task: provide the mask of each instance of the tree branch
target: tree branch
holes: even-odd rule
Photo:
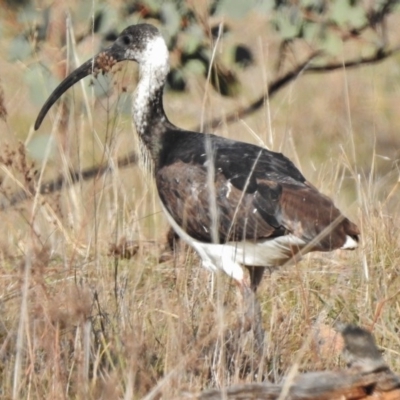
[[[363,57],[353,60],[347,61],[343,63],[335,63],[318,66],[310,66],[311,61],[317,56],[321,54],[321,52],[314,53],[304,62],[287,73],[282,77],[277,79],[268,85],[268,91],[261,96],[247,107],[240,108],[223,117],[218,117],[209,121],[204,124],[205,130],[211,130],[215,128],[223,122],[227,124],[234,122],[251,114],[260,109],[264,104],[265,100],[268,96],[270,98],[278,91],[304,73],[321,73],[330,72],[342,68],[344,69],[357,67],[361,65],[378,63],[399,52],[400,51],[400,47],[397,47],[390,50],[379,49],[373,56],[367,57]],[[199,130],[198,126],[195,130]]]
[[[278,91],[293,80],[306,71],[309,64],[317,55],[322,54],[319,52],[314,52],[301,64],[285,74],[285,75],[277,79],[268,85],[268,91],[248,106],[235,111],[222,118],[218,117],[209,121],[204,124],[204,130],[210,130],[216,128],[220,123],[224,122],[228,124],[251,114],[261,108],[264,104],[267,97],[271,97]],[[199,131],[201,127],[197,126],[194,130]]]
[[[53,193],[59,191],[63,188],[67,188],[79,182],[102,176],[113,171],[109,163],[104,163],[104,164],[86,169],[82,171],[78,170],[70,170],[68,175],[64,174],[61,174],[57,177],[42,184],[37,191],[28,189],[19,191],[8,197],[4,194],[5,198],[0,203],[0,211],[4,210],[32,197],[38,192],[44,195]],[[137,163],[138,158],[135,152],[131,152],[126,156],[118,159],[117,164],[118,168],[124,168]]]

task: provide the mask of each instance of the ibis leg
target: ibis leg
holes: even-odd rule
[[[242,285],[242,291],[244,306],[244,320],[245,328],[253,331],[254,336],[257,347],[257,351],[262,351],[264,343],[264,337],[265,333],[263,327],[262,320],[261,307],[256,295],[257,288],[263,276],[264,268],[260,267],[247,267],[250,275],[250,285],[246,284]]]

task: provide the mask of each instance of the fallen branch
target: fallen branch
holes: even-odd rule
[[[296,380],[290,387],[286,400],[371,400],[369,399],[391,400],[400,399],[399,377],[396,382],[394,376],[387,372],[373,373],[365,375],[359,374],[354,374],[344,371],[337,372],[328,371],[324,372],[307,373],[299,376]],[[279,385],[256,383],[233,386],[223,390],[214,389],[206,391],[191,398],[198,400],[253,400],[258,399],[273,400],[278,399],[285,384]],[[376,388],[379,384],[387,382],[394,385],[392,388],[384,391]]]
[[[400,377],[394,374],[384,361],[371,334],[367,331],[353,325],[342,325],[337,328],[342,334],[344,341],[343,357],[347,361],[349,369],[340,371],[329,371],[313,372],[301,374],[291,381],[285,380],[280,384],[262,383],[255,383],[232,386],[224,389],[212,389],[187,397],[192,399],[201,400],[254,400],[258,399],[271,400],[280,399],[283,392],[288,394],[282,398],[289,400],[396,400],[400,399]]]

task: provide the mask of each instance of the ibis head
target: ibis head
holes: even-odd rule
[[[126,60],[136,61],[142,68],[147,66],[153,68],[158,68],[166,75],[168,67],[168,51],[164,41],[158,29],[152,25],[146,24],[138,24],[130,26],[123,30],[119,36],[113,44],[96,55],[75,70],[62,81],[51,94],[40,111],[34,125],[36,131],[39,128],[48,111],[63,93],[80,80],[91,74],[96,76],[100,73],[108,73],[116,63]]]

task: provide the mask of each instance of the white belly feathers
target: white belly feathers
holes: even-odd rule
[[[223,244],[204,243],[197,240],[188,235],[175,221],[161,202],[164,211],[170,224],[179,236],[183,240],[197,251],[202,260],[203,267],[214,272],[218,270],[222,270],[237,281],[242,282],[245,274],[241,265],[267,267],[279,267],[288,261],[293,258],[294,254],[306,246],[306,242],[295,236],[290,234],[275,238],[261,240],[256,242],[245,241],[237,242],[230,242]]]

